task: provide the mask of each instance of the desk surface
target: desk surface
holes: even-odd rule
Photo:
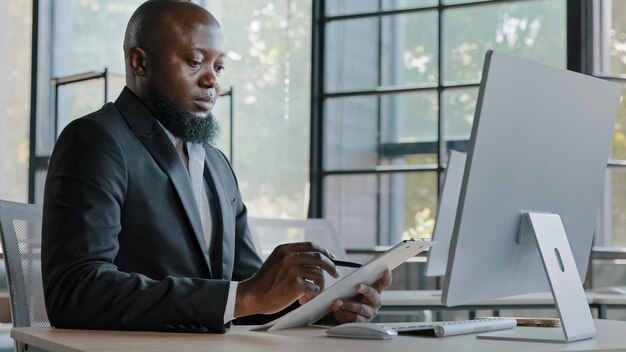
[[[626,322],[603,320],[595,320],[599,335],[594,339],[565,344],[482,340],[476,339],[475,335],[465,335],[442,338],[406,336],[401,336],[388,340],[367,340],[332,338],[326,337],[324,328],[318,327],[291,329],[274,332],[259,332],[249,331],[250,327],[234,327],[226,334],[195,334],[113,331],[71,330],[48,328],[12,328],[11,336],[17,340],[50,351],[96,351],[100,352],[133,350],[142,351],[192,351],[209,350],[230,352],[271,350],[275,352],[291,351],[306,352],[335,351],[381,351],[386,350],[414,352],[421,351],[561,351],[624,350],[626,346]],[[545,328],[517,328],[521,329],[547,329]]]

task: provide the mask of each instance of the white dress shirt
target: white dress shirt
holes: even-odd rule
[[[206,244],[210,256],[211,252],[212,224],[211,212],[205,184],[203,176],[204,171],[205,151],[202,144],[186,142],[187,152],[185,152],[184,143],[180,138],[174,136],[172,133],[159,123],[167,135],[174,145],[182,161],[190,176],[192,188],[199,211]],[[231,281],[229,291],[227,302],[224,314],[224,325],[234,319],[234,314],[237,286],[239,282]]]

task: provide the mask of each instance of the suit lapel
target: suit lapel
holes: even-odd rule
[[[171,180],[180,199],[200,249],[204,258],[211,277],[213,277],[208,252],[208,245],[205,240],[201,223],[200,215],[190,181],[189,175],[169,138],[150,113],[134,94],[127,88],[125,88],[116,101],[116,105],[119,109],[131,128],[159,166],[164,170]]]
[[[230,229],[235,228],[234,220],[232,216],[231,205],[231,200],[228,193],[227,188],[217,166],[223,164],[224,161],[216,160],[216,153],[212,153],[207,151],[205,165],[205,177],[212,177],[206,182],[212,182],[214,186],[214,190],[219,206],[220,211],[218,212],[222,225],[220,230],[213,232],[215,247],[214,256],[215,264],[221,266],[221,273],[223,278],[228,279],[232,278],[232,268],[234,261],[234,235],[230,236]]]

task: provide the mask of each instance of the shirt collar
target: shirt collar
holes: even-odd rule
[[[187,142],[187,151],[189,159],[192,159],[204,162],[204,155],[205,151],[203,146],[199,143],[195,143]],[[182,146],[183,142],[180,138],[175,136],[165,127],[159,122],[161,121],[156,120],[161,127],[165,132],[168,137],[175,147]]]

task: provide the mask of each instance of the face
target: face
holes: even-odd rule
[[[224,41],[220,28],[215,25],[207,25],[196,22],[194,25],[184,27],[175,23],[169,31],[162,31],[164,35],[158,43],[155,55],[148,55],[153,59],[148,61],[146,75],[149,90],[155,91],[170,104],[176,105],[197,117],[206,118],[211,111],[219,94],[220,86],[220,75],[224,69]],[[192,21],[178,21],[184,23],[195,23]]]

